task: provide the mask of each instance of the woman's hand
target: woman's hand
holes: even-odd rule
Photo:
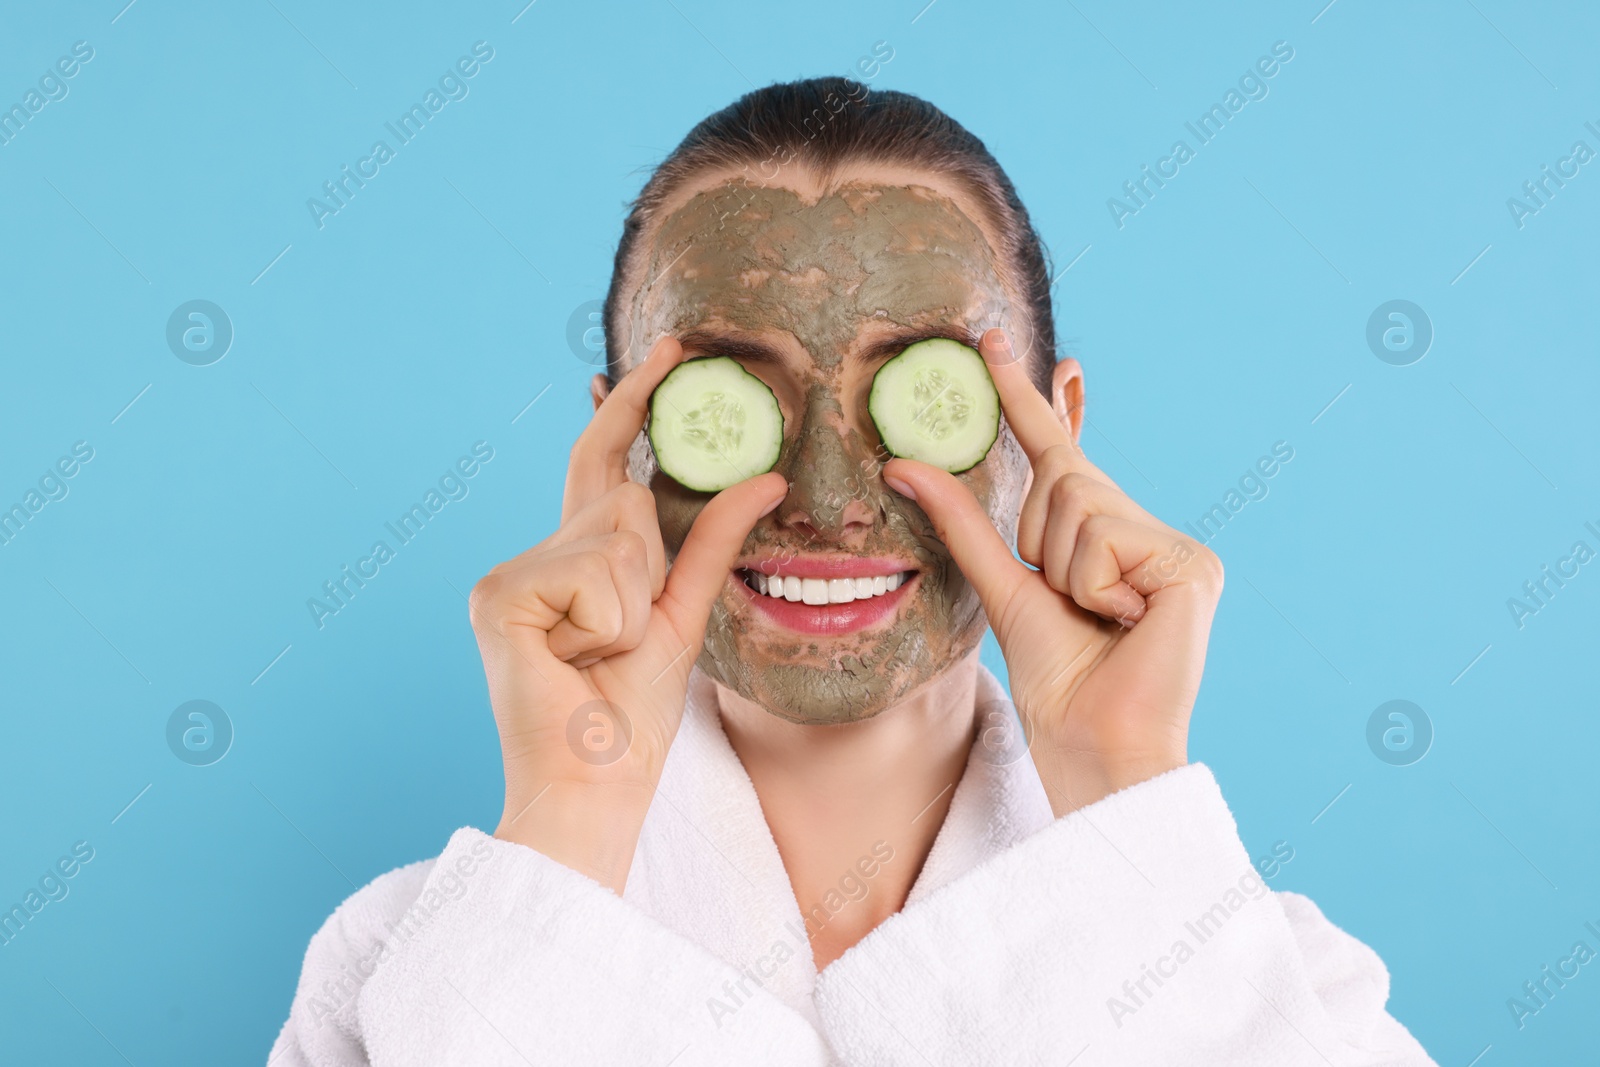
[[[490,571],[475,587],[469,604],[502,745],[506,785],[505,809],[495,836],[527,845],[621,892],[643,822],[684,710],[687,677],[700,651],[710,610],[755,522],[779,503],[787,489],[782,475],[767,473],[724,490],[706,504],[668,570],[652,492],[627,478],[626,456],[645,421],[650,394],[684,354],[678,342],[665,336],[605,399],[571,452],[560,527],[548,539]]]
[[[1017,554],[1037,571],[1019,563],[974,495],[953,475],[918,462],[895,458],[884,466],[884,479],[923,508],[979,597],[1007,662],[1011,692],[1034,759],[1058,816],[1186,763],[1188,723],[1202,673],[1211,620],[1223,585],[1222,565],[1213,552],[1142,510],[1087,458],[1012,353],[1001,331],[990,330],[981,345],[1009,424],[1031,463],[1033,478],[1019,518]]]

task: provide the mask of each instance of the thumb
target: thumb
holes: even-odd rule
[[[916,502],[927,515],[966,579],[972,584],[992,625],[998,625],[1007,604],[1033,571],[1018,560],[970,489],[952,474],[921,462],[896,457],[883,466],[883,478],[892,488]]]
[[[672,564],[658,605],[681,638],[692,643],[703,638],[712,603],[724,588],[733,565],[755,523],[781,503],[788,490],[787,481],[777,472],[767,472],[721,491],[701,509]]]

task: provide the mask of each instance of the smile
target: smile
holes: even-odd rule
[[[744,569],[740,572],[747,586],[756,592],[774,599],[782,598],[792,603],[801,602],[809,605],[842,604],[884,595],[897,589],[913,573],[908,571],[883,574],[836,578],[801,577],[794,575],[766,575],[754,570]]]
[[[740,585],[760,616],[781,628],[811,634],[844,634],[864,629],[891,617],[918,573],[893,559],[790,559],[779,564],[769,561],[734,569]]]

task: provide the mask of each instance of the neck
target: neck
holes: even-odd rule
[[[974,739],[978,654],[976,650],[871,719],[836,725],[801,725],[784,720],[718,683],[716,691],[724,731],[750,777],[782,857],[813,944],[816,966],[823,967],[881,921],[900,909],[933,844],[965,766]]]

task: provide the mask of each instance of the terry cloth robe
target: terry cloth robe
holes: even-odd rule
[[[1002,761],[976,743],[932,849],[904,907],[818,974],[803,917],[751,782],[721,728],[711,679],[693,671],[685,714],[645,821],[623,896],[535,851],[464,826],[453,834],[439,856],[383,874],[344,901],[311,939],[291,1011],[270,1055],[272,1067],[496,1065],[960,1065],[1005,1064],[1410,1067],[1434,1062],[1387,1009],[1388,973],[1374,951],[1333,925],[1303,895],[1269,890],[1256,873],[1210,770],[1189,764],[1056,819],[1030,757]],[[996,678],[980,667],[979,702],[1006,698]]]

